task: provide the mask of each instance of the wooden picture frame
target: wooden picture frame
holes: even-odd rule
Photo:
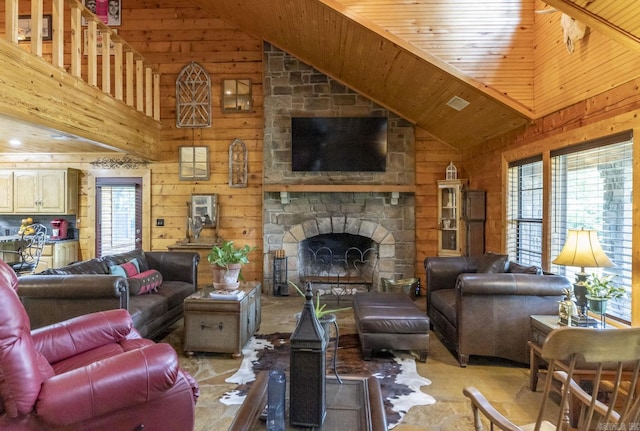
[[[194,219],[200,219],[204,228],[211,227],[216,227],[218,223],[218,215],[217,194],[191,194],[191,217]]]
[[[222,111],[226,113],[242,113],[251,112],[252,108],[252,83],[251,79],[222,79]]]
[[[179,149],[179,179],[188,181],[199,180],[209,180],[209,148],[205,146],[181,146]]]
[[[31,41],[31,15],[19,15],[18,20],[18,40],[21,42],[26,42]],[[43,15],[42,32],[42,41],[52,41],[52,15],[48,14]]]

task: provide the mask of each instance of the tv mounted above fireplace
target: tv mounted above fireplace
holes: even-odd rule
[[[292,171],[341,171],[384,172],[386,168],[387,144],[387,117],[292,117],[291,122],[292,148]]]

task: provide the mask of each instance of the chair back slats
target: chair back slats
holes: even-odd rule
[[[544,404],[548,398],[553,379],[560,380],[563,384],[558,426],[567,421],[565,417],[570,396],[581,403],[578,419],[578,429],[591,429],[594,424],[619,424],[637,418],[639,406],[637,388],[640,371],[640,328],[608,329],[573,328],[566,327],[553,330],[543,344],[541,356],[550,361],[551,370],[564,369],[567,370],[548,374],[545,384]],[[592,375],[587,378],[576,375],[576,370],[592,370]],[[588,380],[590,386],[587,391],[580,383]],[[541,408],[538,423],[542,420],[543,412]]]

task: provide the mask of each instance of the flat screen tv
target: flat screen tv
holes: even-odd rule
[[[384,172],[386,168],[387,144],[387,117],[292,117],[291,122],[292,146],[292,171],[345,171]]]

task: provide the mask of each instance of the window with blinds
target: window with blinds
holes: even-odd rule
[[[552,185],[551,256],[557,256],[564,245],[568,229],[595,229],[603,249],[616,266],[611,268],[584,268],[588,274],[596,273],[615,276],[614,283],[623,287],[629,292],[629,297],[609,301],[606,314],[627,322],[631,321],[630,296],[631,292],[632,222],[632,196],[633,148],[631,131],[564,149],[551,153]],[[573,280],[580,269],[575,267],[553,266],[552,271],[566,276]]]
[[[508,177],[508,198],[507,219],[508,239],[507,250],[511,258],[524,265],[534,265],[542,267],[542,243],[543,173],[541,157],[537,157],[510,163]]]
[[[141,225],[141,178],[99,178],[97,182],[97,192],[96,199],[97,217],[96,254],[100,256],[129,251],[136,249],[141,243],[140,239]]]

